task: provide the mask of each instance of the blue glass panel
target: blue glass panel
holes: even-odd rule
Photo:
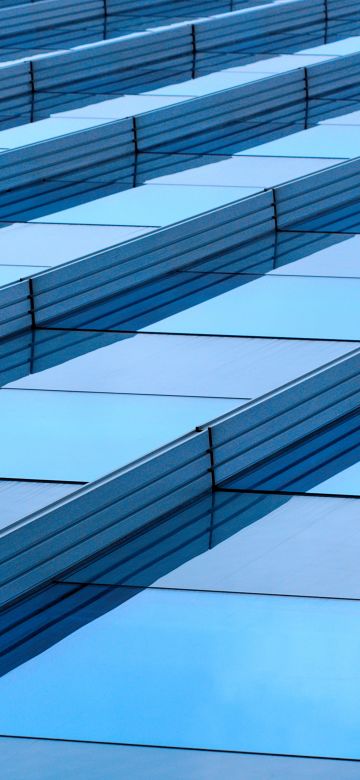
[[[22,266],[0,265],[0,286],[6,285],[10,283],[35,274],[41,271],[46,269],[46,266]]]
[[[168,588],[243,593],[255,593],[338,598],[360,598],[358,562],[360,550],[360,532],[357,500],[238,492],[229,490],[217,490],[211,503],[211,497],[171,516],[151,529],[144,529],[141,535],[122,543],[91,561],[80,566],[63,579],[69,582],[134,587]]]
[[[353,125],[358,126],[360,123],[360,110],[354,110],[354,111],[329,119],[323,120],[319,123],[322,125]]]
[[[168,777],[185,778],[189,780],[224,780],[238,780],[240,774],[242,780],[274,780],[302,780],[308,771],[318,780],[338,780],[340,772],[342,780],[358,780],[358,764],[354,762],[254,755],[247,755],[215,752],[117,745],[109,745],[4,738],[0,738],[0,746],[2,758],[2,780],[13,780],[14,772],[28,780],[54,780],[54,768],[60,769],[67,780],[100,780],[103,776],[108,780],[118,780],[121,775],[138,780],[159,780]]]
[[[182,82],[182,83],[171,85],[154,90],[148,94],[168,96],[201,96],[240,85],[250,83],[266,78],[268,74],[264,73],[238,72],[230,70],[224,70],[219,72]]]
[[[0,147],[7,149],[13,149],[46,140],[55,137],[67,135],[71,133],[86,129],[103,124],[110,120],[102,120],[98,118],[93,119],[89,118],[72,120],[70,119],[51,118],[51,119],[39,121],[0,132]]]
[[[40,222],[78,224],[130,225],[163,226],[182,220],[249,196],[259,191],[259,188],[243,187],[225,188],[162,185],[146,186],[102,198],[83,205],[44,216],[33,221]]]
[[[113,99],[95,103],[90,102],[90,98],[88,96],[88,105],[81,108],[64,111],[52,115],[55,118],[61,119],[68,118],[84,118],[119,119],[129,117],[179,103],[183,102],[189,98],[184,97],[153,95],[149,96],[145,95],[125,95],[125,96]]]
[[[263,157],[247,157],[245,151],[243,156],[234,157],[220,162],[211,162],[211,156],[207,158],[209,164],[199,166],[195,158],[193,166],[184,171],[151,179],[149,182],[163,184],[200,185],[239,187],[239,186],[268,188],[315,172],[326,168],[342,160],[332,160],[308,158],[285,158],[269,157],[265,165]]]
[[[75,491],[81,485],[55,483],[37,482],[28,482],[0,480],[0,507],[1,511],[0,524],[1,530],[29,515],[42,509],[68,495]]]
[[[278,140],[256,146],[238,154],[289,157],[321,157],[334,158],[334,164],[339,157],[345,159],[360,156],[360,137],[356,127],[348,126],[326,126],[322,125],[284,137]]]
[[[279,490],[289,492],[315,492],[319,493],[360,495],[360,485],[358,480],[360,451],[360,422],[359,415],[355,414],[340,420],[324,429],[320,430],[274,456],[265,460],[231,480],[231,486],[243,489]]]
[[[318,484],[314,487],[308,490],[309,493],[317,493],[359,495],[360,493],[360,463],[358,462]]]
[[[29,223],[15,223],[0,229],[0,251],[2,262],[8,265],[18,266],[26,263],[34,267],[32,272],[36,274],[40,269],[36,266],[53,266],[70,261],[131,239],[149,232],[150,229],[135,227],[129,227],[98,226],[90,225],[85,227],[80,225],[53,225]]]
[[[346,277],[360,277],[359,250],[359,237],[343,234],[329,234],[298,232],[280,233],[277,237],[273,274]]]
[[[359,283],[350,279],[338,279],[274,276],[268,276],[250,281],[238,288],[172,316],[143,329],[149,331],[216,335],[279,336],[304,338],[347,339],[358,339],[360,335],[360,319],[358,301],[360,290]],[[339,306],[339,301],[344,301],[344,305]]]
[[[335,58],[325,54],[321,55],[303,54],[287,54],[273,57],[267,59],[245,65],[234,66],[228,69],[229,71],[261,73],[283,73],[298,68],[304,68],[309,65],[316,64],[333,59]]]
[[[142,456],[191,431],[197,426],[239,405],[240,401],[199,398],[182,398],[158,396],[122,396],[110,394],[34,391],[2,390],[0,394],[2,452],[0,459],[0,477],[19,478],[89,481],[131,462]]]
[[[274,340],[264,339],[191,337],[139,334],[132,337],[110,334],[111,340],[105,334],[42,330],[35,335],[32,353],[32,374],[15,383],[13,387],[119,393],[139,393],[212,397],[246,398],[260,395],[347,353],[354,345],[348,343]]]
[[[334,41],[334,42],[321,45],[299,51],[298,54],[323,55],[342,56],[360,52],[360,36],[353,36],[344,40]]]
[[[358,702],[359,688],[357,671],[360,648],[359,604],[351,602],[159,591],[150,590],[132,596],[121,593],[122,604],[100,618],[96,602],[93,613],[96,619],[0,679],[0,728],[3,735],[34,736],[223,749],[358,758],[360,722]],[[89,605],[86,612],[91,620],[91,609]]]

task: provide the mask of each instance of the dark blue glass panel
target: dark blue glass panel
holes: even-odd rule
[[[304,439],[275,456],[264,461],[257,466],[230,481],[231,488],[295,492],[304,492],[355,495],[360,495],[360,464],[360,421],[359,414],[348,416]]]

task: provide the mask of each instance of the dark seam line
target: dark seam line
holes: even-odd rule
[[[306,65],[303,70],[304,70],[304,76],[305,98],[305,107],[304,126],[304,130],[308,129],[309,107],[309,79],[308,68]]]
[[[301,491],[272,490],[260,489],[244,489],[233,487],[235,488],[227,488],[217,485],[215,489],[218,492],[223,492],[247,494],[271,495],[292,496],[297,496],[309,498],[315,497],[326,498],[351,499],[359,499],[360,495],[356,494],[344,494],[334,493],[310,492],[312,493]]]
[[[334,231],[318,230],[319,231],[313,230],[308,230],[299,228],[291,230],[292,229],[279,228],[278,231],[282,233],[304,233],[314,235],[350,235],[355,236],[360,234],[360,229],[358,232],[350,231],[332,230]]]
[[[29,62],[30,83],[31,93],[30,119],[30,123],[33,123],[35,118],[35,86],[34,65],[32,59],[30,59]]]
[[[233,596],[259,596],[272,598],[307,599],[325,601],[343,601],[360,602],[360,597],[329,596],[300,594],[282,593],[275,593],[256,591],[248,591],[226,590],[199,588],[182,588],[174,586],[134,585],[121,584],[106,582],[83,581],[54,579],[52,582],[57,585],[66,585],[76,587],[81,585],[85,589],[91,587],[97,587],[99,590],[104,589],[122,589],[139,591],[143,592],[147,590],[199,593],[206,594],[217,594]]]
[[[117,746],[175,750],[182,751],[228,754],[237,755],[255,755],[262,756],[307,759],[322,761],[323,760],[341,762],[359,763],[360,759],[354,759],[346,757],[316,756],[300,754],[294,754],[262,752],[255,752],[236,750],[228,750],[219,748],[187,747],[170,745],[118,742],[95,740],[65,739],[65,738],[39,737],[0,733],[0,738],[33,740],[49,742],[55,742],[77,744],[94,744],[113,745]]]
[[[216,396],[212,395],[197,395],[189,394],[163,393],[139,393],[135,391],[134,392],[91,390],[78,390],[62,388],[22,387],[0,387],[0,391],[36,392],[61,393],[68,393],[94,395],[128,396],[153,397],[187,398],[226,400],[242,401],[253,400],[253,397]],[[63,365],[61,362],[57,366]]]
[[[191,75],[191,79],[195,79],[196,77],[196,29],[194,24],[192,24],[191,27],[192,52],[192,60]]]
[[[39,479],[33,478],[9,477],[0,477],[0,482],[6,481],[7,482],[13,482],[36,483],[47,484],[70,484],[83,486],[89,484],[88,482],[82,482],[76,481],[55,479],[53,480],[49,480],[38,478]]]
[[[36,349],[35,336],[36,330],[34,325],[33,324],[30,332],[31,336],[30,350],[29,363],[29,375],[34,375],[32,374],[36,373],[35,367],[36,359]],[[0,389],[4,389],[6,388],[2,388]]]
[[[136,116],[134,115],[132,119],[133,138],[134,142],[134,163],[133,178],[132,185],[135,189],[137,185],[137,174],[138,152],[138,134]]]
[[[33,279],[30,275],[28,278],[29,292],[30,308],[31,324],[31,328],[33,332],[36,328],[36,324],[35,311],[34,298]]]
[[[214,465],[214,453],[212,437],[212,431],[210,425],[202,425],[195,428],[196,431],[199,432],[207,431],[208,437],[209,447],[207,451],[209,455],[210,465],[208,471],[210,472],[211,478],[212,488],[212,492],[214,492],[216,484],[215,482]]]
[[[107,18],[108,14],[107,5],[107,0],[103,0],[103,24],[102,39],[105,41],[107,38]]]
[[[225,334],[211,333],[186,333],[174,331],[148,331],[112,329],[112,328],[103,330],[98,328],[55,327],[37,326],[36,330],[72,332],[83,332],[131,334],[150,336],[154,335],[207,338],[258,339],[310,342],[353,343],[360,344],[360,334],[358,339],[349,338],[347,339],[323,338],[294,336],[264,335]]]
[[[270,187],[272,194],[272,200],[274,212],[275,228],[275,237],[278,230],[278,217],[277,196],[277,191],[276,187],[272,187],[271,189]]]
[[[244,276],[249,277],[253,277],[255,280],[266,277],[274,278],[283,277],[293,279],[303,278],[310,279],[334,279],[359,280],[360,276],[345,276],[340,275],[295,273],[294,274],[278,272],[280,268],[285,268],[292,263],[288,263],[281,266],[275,266],[269,271],[265,271],[262,273],[253,273],[250,271],[225,271],[221,270],[217,271],[201,271],[197,269],[191,270],[187,268],[183,270],[176,270],[171,273],[178,274],[186,274],[203,276],[207,277],[216,276],[234,277],[234,282],[236,277],[240,277]],[[297,259],[300,260],[309,258],[314,252],[309,255]],[[277,271],[276,275],[272,275],[271,271],[276,269]],[[298,261],[290,261],[294,263]],[[333,244],[329,246],[332,248]],[[330,247],[325,247],[326,249]]]
[[[324,0],[324,44],[328,44],[328,35],[329,21],[328,4],[328,0]]]

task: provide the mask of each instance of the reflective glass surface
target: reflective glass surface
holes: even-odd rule
[[[216,73],[189,80],[175,85],[171,85],[154,90],[151,94],[158,95],[165,95],[192,96],[197,97],[221,90],[257,81],[266,78],[266,73],[258,73],[230,71],[225,70]]]
[[[98,618],[95,604],[94,620],[1,678],[0,726],[2,734],[167,745],[310,755],[358,757],[359,729],[357,662],[360,647],[359,608],[358,603],[199,593],[148,590],[137,594],[120,593],[121,605]]]
[[[257,489],[274,491],[297,492],[360,495],[359,471],[360,445],[360,423],[358,414],[354,414],[337,421],[323,430],[319,430],[273,457],[261,462],[256,466],[240,475],[231,481],[231,486],[243,489]]]
[[[342,56],[355,53],[360,52],[360,36],[352,36],[342,40],[336,41],[308,49],[304,49],[298,53],[300,54],[311,55],[319,55]]]
[[[260,336],[338,339],[358,339],[360,335],[360,321],[357,301],[360,290],[355,281],[348,279],[335,279],[279,276],[268,276],[256,279],[249,277],[248,282],[240,287],[145,328],[145,331],[203,334]],[[339,297],[346,302],[346,306],[338,308]]]
[[[107,334],[50,330],[41,330],[34,338],[32,347],[33,373],[14,383],[11,387],[49,390],[176,395],[242,399],[256,397],[351,351],[355,345],[350,343],[247,339],[172,336],[148,334],[121,335],[109,334],[114,343],[110,343]]]
[[[247,157],[245,152],[242,157],[232,157],[226,160],[196,167],[196,160],[194,160],[193,166],[184,171],[151,179],[151,183],[167,184],[229,186],[236,187],[243,186],[268,188],[315,172],[326,168],[342,160],[313,159],[304,157],[300,159],[289,157],[285,159],[274,157],[268,159],[265,166],[263,157]]]
[[[123,95],[125,96],[109,100],[103,101],[95,103],[91,103],[88,97],[88,105],[81,108],[64,111],[52,115],[58,119],[69,118],[82,118],[119,119],[136,115],[157,109],[183,102],[187,99],[186,97],[145,95]]]
[[[45,270],[47,266],[37,266],[5,265],[0,265],[0,285],[6,285],[12,282],[14,282],[40,272],[41,270]]]
[[[2,390],[1,394],[3,457],[0,461],[0,476],[7,478],[89,481],[131,462],[191,431],[197,426],[238,406],[242,402],[216,399],[129,395],[121,396],[114,394],[9,390]]]
[[[39,222],[77,224],[164,226],[196,215],[246,197],[259,191],[258,188],[244,187],[224,188],[185,186],[177,187],[170,185],[158,186],[147,185],[133,190],[105,197],[80,206],[47,215],[34,221]]]
[[[304,772],[310,771],[320,780],[337,780],[339,771],[344,780],[355,780],[358,776],[358,766],[357,762],[308,759],[288,757],[235,754],[210,751],[200,751],[132,746],[66,742],[62,741],[1,738],[0,745],[2,756],[2,780],[13,780],[14,763],[29,780],[38,780],[40,773],[42,780],[54,780],[54,773],[60,765],[68,780],[103,780],[104,774],[108,780],[116,780],[124,773],[139,780],[163,780],[172,775],[185,780],[222,780],[225,774],[227,780],[238,780],[240,771],[242,780],[258,780],[260,772],[262,780],[272,780],[275,772],[277,780],[303,780]]]
[[[77,120],[54,118],[41,121],[7,130],[0,131],[0,147],[7,149],[13,149],[47,140],[51,138],[67,135],[71,133],[87,129],[102,124],[108,120],[86,118]]]
[[[69,582],[118,586],[242,593],[255,593],[351,599],[360,599],[357,561],[360,547],[359,514],[359,501],[352,499],[236,492],[236,479],[227,490],[218,489],[215,494],[171,516],[151,529],[144,529],[142,535],[124,542],[88,563],[77,567],[63,579]]]
[[[326,126],[322,125],[305,131],[298,132],[275,141],[258,145],[253,148],[249,148],[245,151],[238,154],[289,157],[317,157],[338,158],[350,158],[360,156],[360,140],[357,128],[349,125],[339,126]]]
[[[38,266],[53,266],[73,260],[142,235],[150,231],[150,229],[106,226],[98,226],[58,225],[53,225],[29,223],[15,223],[11,225],[3,226],[0,230],[0,248],[1,262],[8,265],[20,266],[26,264],[34,268],[27,273],[35,273],[40,270]]]

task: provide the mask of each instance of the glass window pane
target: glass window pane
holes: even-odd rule
[[[240,772],[241,780],[271,780],[276,776],[277,780],[303,780],[305,773],[310,772],[318,780],[338,780],[340,771],[342,780],[358,780],[358,766],[356,762],[351,762],[254,755],[247,755],[215,752],[143,747],[123,745],[110,745],[33,740],[0,738],[0,746],[2,757],[2,780],[14,780],[14,766],[19,774],[29,780],[54,780],[54,771],[60,771],[69,780],[110,780],[119,780],[122,776],[139,780],[166,780],[169,776],[190,780],[224,780],[238,780]]]
[[[0,457],[0,476],[7,478],[29,479],[89,481],[123,466],[191,431],[197,426],[238,406],[243,402],[236,400],[131,395],[121,396],[115,394],[35,391],[27,390],[2,390],[0,396],[2,422],[1,429],[3,448]]]
[[[53,266],[70,261],[142,235],[152,231],[149,229],[136,227],[88,226],[84,227],[80,225],[53,225],[29,223],[14,223],[0,229],[0,250],[2,262],[11,265],[19,266],[25,263],[36,268],[33,273],[39,270],[38,266]]]
[[[259,188],[234,187],[230,189],[226,187],[209,187],[157,185],[147,185],[141,187],[101,198],[88,203],[38,218],[33,222],[106,225],[129,225],[164,226],[196,215],[249,196],[259,191]]]
[[[123,393],[134,393],[237,398],[250,398],[260,395],[349,352],[355,346],[351,343],[314,342],[259,339],[237,339],[140,334],[129,336],[113,335],[114,343],[101,348],[98,341],[92,344],[93,335],[41,330],[36,339],[33,354],[33,373],[14,383],[10,387],[31,389]]]
[[[359,686],[356,671],[360,648],[359,604],[355,603],[313,599],[301,599],[147,590],[132,596],[119,594],[120,606],[99,617],[99,605],[94,604],[94,620],[1,678],[0,728],[3,735],[34,736],[162,745],[354,758],[359,756]],[[86,608],[89,620],[92,612],[90,605]]]
[[[360,595],[358,572],[358,558],[360,550],[359,508],[357,499],[315,497],[236,492],[237,483],[234,479],[226,491],[217,490],[211,506],[211,498],[204,499],[186,510],[179,511],[152,529],[145,529],[142,535],[79,567],[64,579],[69,582],[138,587],[145,587],[242,593],[258,593],[331,598],[358,599]]]
[[[237,154],[289,157],[325,157],[334,159],[334,163],[341,158],[345,159],[360,156],[360,138],[356,126],[346,126],[338,127],[321,125],[321,126],[298,132],[270,142],[255,146]]]
[[[360,319],[358,301],[360,290],[359,283],[351,279],[338,279],[274,276],[269,275],[251,282],[233,290],[145,328],[144,331],[206,334],[210,335],[279,336],[303,338],[348,339],[358,339],[360,332]],[[339,300],[346,301],[346,306],[339,308]]]

